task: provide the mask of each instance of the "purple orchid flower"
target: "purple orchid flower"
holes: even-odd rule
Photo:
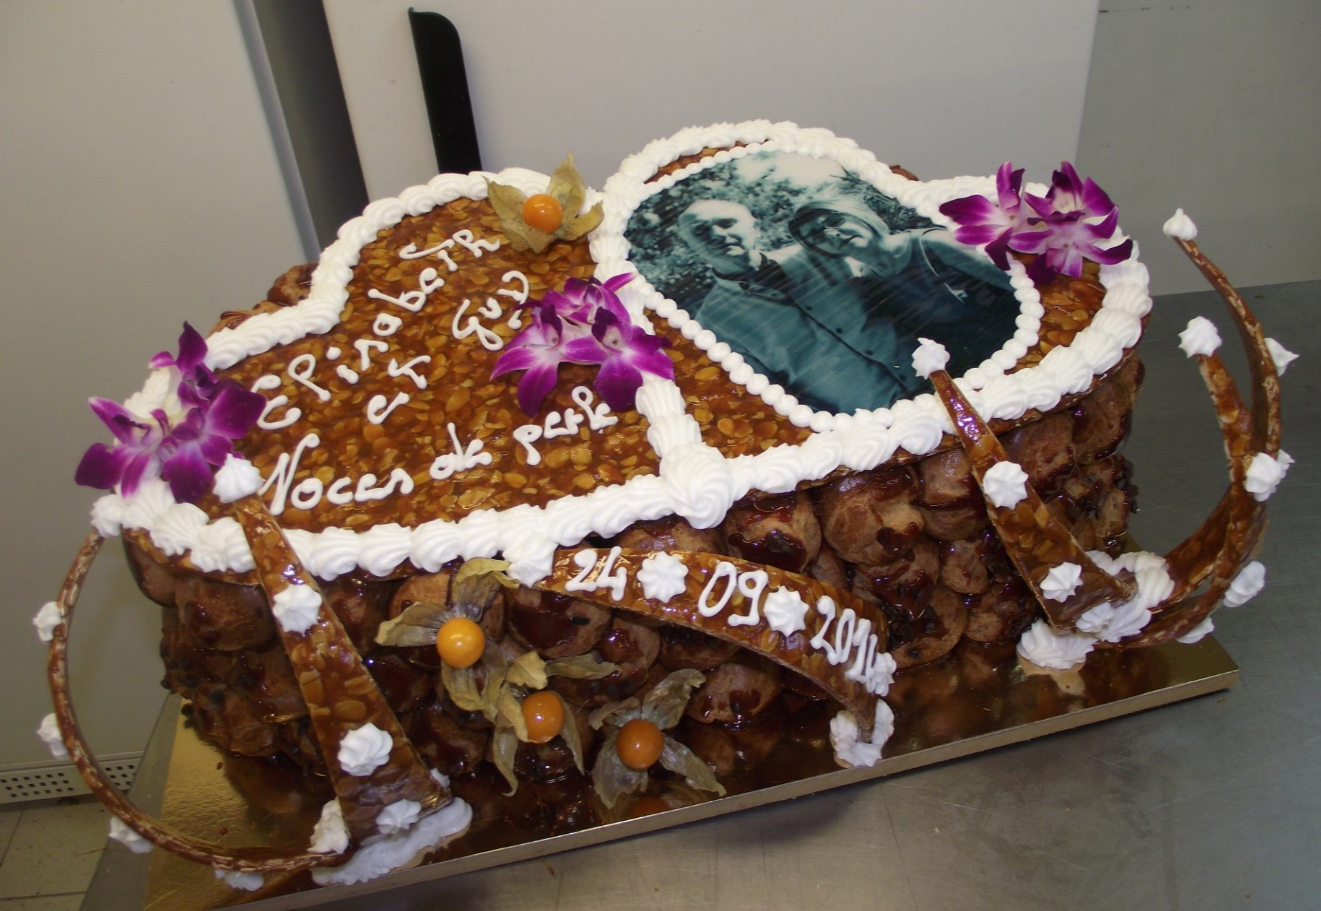
[[[160,352],[150,360],[149,365],[152,369],[175,368],[180,374],[178,393],[181,403],[189,407],[202,405],[215,394],[216,380],[215,374],[204,364],[208,347],[204,337],[186,321],[179,339],[179,353],[176,357],[166,352]]]
[[[497,360],[492,371],[493,379],[517,370],[526,371],[518,384],[519,407],[528,415],[536,415],[555,384],[559,363],[601,366],[593,387],[613,410],[632,408],[643,371],[673,379],[673,363],[658,350],[669,343],[632,324],[631,318],[616,292],[634,277],[627,273],[602,281],[570,278],[562,291],[548,291],[538,303],[525,305],[533,310],[533,322],[515,337]]]
[[[1053,215],[1043,220],[1048,230],[1035,233],[1029,243],[1029,237],[1021,233],[1013,242],[1014,248],[1022,252],[1040,254],[1028,269],[1029,276],[1037,283],[1045,283],[1053,280],[1060,274],[1075,277],[1081,276],[1083,259],[1103,264],[1117,264],[1132,255],[1133,241],[1129,239],[1105,249],[1095,243],[1113,238],[1117,225],[1117,209],[1113,209],[1098,223],[1089,222],[1083,210]]]
[[[511,340],[508,347],[497,359],[492,369],[491,378],[495,379],[508,373],[519,370],[526,371],[519,381],[517,394],[520,408],[528,415],[537,414],[545,398],[555,386],[559,364],[567,360],[565,349],[565,326],[553,302],[534,309],[532,323]]]
[[[978,195],[953,200],[940,206],[940,212],[960,225],[953,234],[958,241],[971,245],[986,244],[986,252],[1000,269],[1009,270],[1008,253],[1011,239],[1023,229],[1028,219],[1028,212],[1022,205],[1021,185],[1024,169],[1014,170],[1011,162],[1005,162],[998,171],[996,180],[997,203]]]
[[[227,380],[215,385],[213,395],[205,407],[194,407],[187,412],[183,421],[173,428],[163,448],[167,453],[161,465],[161,477],[169,483],[175,499],[181,502],[196,502],[208,489],[214,472],[234,450],[234,441],[242,437],[259,418],[265,406],[265,399],[261,395],[244,389],[233,381]]]
[[[116,402],[102,398],[91,398],[88,404],[116,438],[116,445],[112,447],[97,442],[86,451],[75,473],[76,484],[102,489],[110,489],[120,484],[123,495],[130,496],[135,492],[144,477],[154,476],[159,472],[161,453],[169,433],[169,423],[164,411],[158,409],[152,412],[153,423],[143,422]]]
[[[75,474],[76,483],[101,489],[113,489],[117,484],[125,497],[134,494],[144,478],[160,476],[169,483],[176,501],[196,502],[207,490],[214,471],[234,449],[234,444],[259,418],[265,406],[265,398],[229,380],[217,382],[215,375],[205,366],[206,342],[192,327],[185,323],[178,357],[163,352],[150,359],[154,369],[174,368],[180,372],[179,399],[186,408],[182,418],[172,424],[165,410],[154,409],[149,423],[114,401],[98,398],[90,400],[91,409],[114,434],[116,445],[94,444],[84,455]]]
[[[1133,247],[1131,239],[1105,249],[1097,244],[1113,239],[1117,225],[1117,207],[1091,179],[1083,180],[1069,161],[1053,174],[1052,185],[1044,198],[1022,191],[1022,170],[1015,171],[1008,161],[997,172],[997,203],[977,195],[945,202],[939,210],[958,224],[955,239],[968,244],[986,244],[987,253],[999,268],[1007,270],[1009,250],[1038,255],[1028,269],[1029,276],[1038,284],[1052,281],[1060,274],[1079,277],[1084,259],[1104,264],[1120,263],[1131,255]]]
[[[542,304],[552,304],[560,317],[585,325],[590,325],[598,311],[603,308],[615,312],[621,319],[626,319],[626,311],[615,293],[633,278],[633,274],[620,274],[601,282],[594,278],[587,280],[572,278],[567,280],[561,292],[549,291],[542,297]]]
[[[621,411],[633,406],[645,372],[667,379],[674,379],[674,364],[660,349],[670,345],[662,336],[648,334],[644,329],[618,317],[610,309],[597,312],[592,329],[592,338],[600,357],[601,368],[592,387],[613,410]],[[581,339],[569,344],[570,356],[595,357],[586,346],[588,339]]]
[[[1083,181],[1071,163],[1066,161],[1061,163],[1061,168],[1053,173],[1052,185],[1044,199],[1027,193],[1025,199],[1033,209],[1044,218],[1057,214],[1083,213],[1085,217],[1105,218],[1117,208],[1108,196],[1089,178]]]

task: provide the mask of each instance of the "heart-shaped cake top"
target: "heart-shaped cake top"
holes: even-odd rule
[[[1019,257],[1002,270],[980,248],[957,242],[942,204],[997,193],[993,177],[916,182],[828,132],[753,121],[683,132],[628,159],[600,193],[588,192],[583,209],[600,202],[604,221],[584,240],[552,242],[542,253],[516,250],[488,198],[488,179],[528,195],[544,194],[551,178],[528,171],[444,176],[369,206],[322,255],[305,300],[229,315],[207,341],[207,366],[267,398],[261,420],[236,446],[262,477],[262,496],[312,573],[326,580],[359,568],[379,576],[438,568],[451,560],[503,554],[523,582],[544,577],[556,548],[618,533],[634,522],[676,514],[709,528],[749,491],[784,492],[842,471],[867,470],[949,446],[949,419],[912,367],[919,337],[941,342],[969,400],[998,428],[1028,420],[1086,392],[1136,345],[1149,304],[1145,269],[1134,260],[1036,284]],[[612,409],[597,390],[598,366],[561,362],[552,389],[532,415],[519,408],[518,376],[495,370],[502,353],[545,342],[528,334],[543,295],[594,276],[611,282],[636,331],[663,336],[675,379],[646,373],[633,408]],[[249,574],[252,558],[228,506],[212,493],[195,504],[176,503],[164,482],[148,480],[130,498],[114,493],[98,502],[93,521],[103,532],[134,531],[137,542],[204,572]],[[163,369],[125,406],[140,415],[166,406],[173,391]]]

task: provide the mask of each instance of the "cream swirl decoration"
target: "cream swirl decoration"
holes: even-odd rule
[[[1244,487],[1257,501],[1265,501],[1272,495],[1283,480],[1295,460],[1281,449],[1275,458],[1266,453],[1255,453],[1248,466]]]
[[[873,767],[881,760],[884,745],[894,733],[894,713],[883,700],[877,700],[872,738],[866,741],[859,740],[860,732],[856,719],[851,712],[841,712],[832,718],[830,724],[830,740],[838,762],[845,767]]]
[[[1195,224],[1184,212],[1183,208],[1178,208],[1173,216],[1164,223],[1163,231],[1168,237],[1186,241],[1194,240],[1198,232]]]
[[[1285,347],[1273,338],[1265,338],[1267,348],[1279,376],[1283,376],[1288,366],[1299,356]]]
[[[680,560],[669,553],[656,553],[645,559],[636,576],[642,585],[644,597],[666,603],[686,590],[687,566]]]
[[[1260,561],[1252,561],[1242,568],[1232,581],[1228,590],[1224,596],[1223,602],[1226,607],[1234,608],[1244,605],[1262,591],[1266,581],[1266,568]]]
[[[66,759],[70,756],[63,739],[55,714],[51,713],[44,717],[37,731],[38,736],[48,747],[53,759]]]
[[[1186,327],[1180,334],[1180,347],[1188,357],[1201,356],[1210,356],[1220,347],[1222,340],[1214,324],[1204,317],[1198,316],[1190,320]]]
[[[132,829],[117,816],[112,816],[109,825],[109,837],[122,844],[135,854],[149,853],[154,847],[152,843]]]
[[[1068,670],[1083,663],[1095,645],[1096,639],[1085,635],[1062,633],[1055,631],[1045,619],[1038,619],[1021,638],[1017,646],[1017,653],[1027,661],[1040,667],[1061,671]]]
[[[1029,477],[1019,464],[1010,461],[1002,461],[997,463],[987,470],[982,480],[982,488],[987,499],[995,506],[1001,508],[1011,508],[1017,506],[1027,495],[1027,484]]]
[[[54,629],[64,622],[64,613],[55,601],[49,601],[42,606],[32,620],[41,641],[48,643],[54,639]]]
[[[390,734],[369,722],[369,723],[348,733],[341,741],[337,759],[343,769],[347,774],[357,777],[365,777],[387,762],[393,749],[393,741]]]
[[[769,593],[766,597],[763,609],[763,613],[770,629],[780,633],[786,638],[806,628],[805,619],[810,606],[796,591],[781,587]]]
[[[416,801],[405,799],[391,804],[385,807],[376,818],[377,829],[381,834],[390,835],[405,831],[415,825],[421,814],[421,804]]]
[[[918,376],[928,379],[936,370],[944,370],[949,360],[948,350],[942,344],[926,338],[921,338],[912,358],[913,369]]]
[[[305,584],[291,584],[275,594],[272,600],[272,613],[283,631],[298,634],[304,634],[316,623],[323,600],[316,590]]]
[[[349,847],[350,839],[342,808],[337,798],[333,797],[323,807],[319,818],[314,828],[312,840],[308,850],[314,853],[341,854]]]
[[[218,498],[223,502],[229,503],[255,493],[260,490],[264,482],[259,470],[248,460],[230,453],[216,473],[214,490]]]

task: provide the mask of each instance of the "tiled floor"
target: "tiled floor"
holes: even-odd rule
[[[92,797],[30,803],[0,807],[0,911],[78,911],[97,864],[107,836],[108,818],[105,810]]]

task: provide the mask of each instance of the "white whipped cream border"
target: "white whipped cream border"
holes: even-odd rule
[[[378,575],[390,574],[407,559],[421,571],[435,571],[450,560],[504,555],[518,580],[528,584],[548,575],[556,548],[578,544],[589,533],[612,536],[635,522],[678,514],[702,529],[718,524],[733,503],[751,491],[786,492],[802,481],[821,479],[836,469],[867,470],[886,463],[900,447],[919,457],[934,450],[953,427],[939,400],[929,393],[868,413],[828,415],[830,426],[813,419],[814,434],[798,446],[780,445],[758,454],[727,458],[701,440],[700,429],[675,382],[648,376],[638,394],[637,408],[650,422],[648,440],[660,459],[660,472],[545,505],[476,511],[456,522],[438,519],[410,529],[391,522],[359,532],[333,527],[317,533],[291,529],[285,532],[297,555],[315,576],[332,579],[356,566]],[[521,168],[493,174],[444,175],[374,204],[341,228],[338,240],[323,253],[306,300],[275,313],[257,315],[209,337],[208,365],[218,369],[307,335],[326,332],[336,324],[362,247],[407,216],[422,214],[461,197],[485,199],[487,177],[529,193],[543,192],[550,178]],[[1135,258],[1100,270],[1106,293],[1101,310],[1070,346],[1053,349],[1037,366],[1009,375],[975,369],[957,383],[984,417],[1016,419],[1029,409],[1050,410],[1066,395],[1084,392],[1096,377],[1113,368],[1141,336],[1141,321],[1151,307],[1147,269]],[[208,572],[245,572],[253,567],[251,552],[237,522],[225,517],[197,527],[175,520],[181,510],[164,483],[147,482],[128,501],[115,493],[100,498],[93,509],[93,524],[103,535],[138,528],[190,555],[194,565]],[[880,166],[871,155],[823,130],[800,130],[792,125],[758,121],[684,131],[627,159],[601,195],[589,190],[586,206],[602,199],[609,214],[621,211],[611,194],[655,173],[657,166],[703,148],[769,140],[800,150],[827,149],[854,172]],[[897,188],[897,198],[927,214],[941,200],[994,189],[991,178],[958,178]],[[603,279],[619,269],[627,250],[616,228],[615,238],[591,236],[592,252]],[[639,325],[650,326],[630,282],[622,296]]]

